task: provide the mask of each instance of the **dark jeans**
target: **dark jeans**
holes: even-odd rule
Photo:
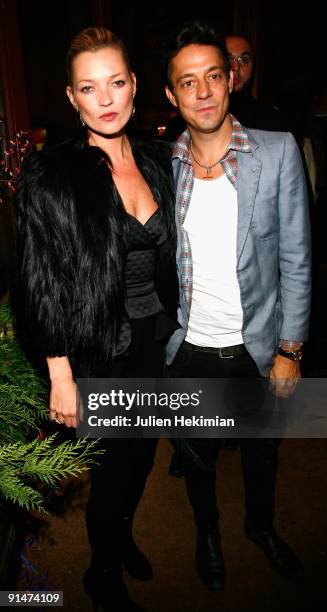
[[[89,540],[93,553],[93,560],[105,566],[111,566],[119,563],[119,550],[123,525],[123,518],[128,517],[133,518],[135,511],[143,493],[147,477],[151,470],[153,465],[157,443],[157,439],[102,439],[99,444],[107,451],[96,460],[100,465],[94,467],[91,471],[91,489],[86,512],[86,521]],[[162,374],[164,359],[164,346],[154,340],[154,317],[150,317],[136,320],[132,322],[132,343],[127,351],[115,359],[108,375],[115,378],[134,377],[156,377]]]
[[[240,445],[245,494],[246,519],[250,524],[259,528],[267,529],[271,528],[273,522],[275,501],[274,497],[278,456],[278,449],[279,439],[240,439]],[[199,527],[217,523],[219,516],[216,498],[216,463],[222,440],[211,438],[193,439],[187,439],[188,443],[206,466],[206,470],[201,469],[195,462],[184,460],[183,464],[188,496],[193,509],[196,523]],[[247,351],[239,356],[223,358],[211,353],[192,350],[192,345],[184,342],[179,350],[173,363],[169,370],[169,375],[174,377],[187,378],[260,378],[260,374],[255,363]]]

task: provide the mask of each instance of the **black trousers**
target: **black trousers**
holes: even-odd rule
[[[240,439],[240,445],[245,496],[246,519],[251,525],[264,529],[270,529],[273,522],[275,502],[275,489],[279,439]],[[219,519],[216,496],[216,463],[222,439],[209,438],[193,439],[187,439],[188,443],[206,466],[205,471],[195,463],[187,460],[183,461],[183,467],[189,500],[192,506],[196,523],[199,528],[212,524],[216,524]],[[255,363],[247,351],[239,356],[223,358],[211,353],[192,350],[192,345],[184,342],[179,350],[173,363],[169,370],[169,376],[184,378],[260,378],[260,374]]]
[[[91,469],[91,485],[90,494],[86,511],[86,522],[89,540],[93,555],[93,560],[107,567],[119,563],[119,551],[124,518],[128,517],[132,519],[144,490],[147,477],[151,470],[153,465],[158,439],[103,439],[99,442],[106,452],[96,460],[101,464]],[[150,317],[132,321],[132,341],[128,350],[122,355],[115,359],[108,375],[115,378],[130,377],[157,377],[162,374],[164,359],[164,346],[154,340],[154,317]]]

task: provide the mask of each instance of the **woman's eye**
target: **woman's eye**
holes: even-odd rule
[[[84,86],[81,88],[81,92],[84,93],[90,93],[92,89],[92,87],[90,86]]]
[[[117,87],[121,87],[125,85],[125,81],[123,80],[118,80],[114,82],[114,85]]]

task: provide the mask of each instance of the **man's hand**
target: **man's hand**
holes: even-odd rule
[[[293,392],[299,379],[301,378],[300,363],[277,354],[274,359],[274,363],[270,371],[270,390],[278,397],[288,398]]]

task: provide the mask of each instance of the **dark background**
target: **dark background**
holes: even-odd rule
[[[65,95],[65,54],[71,38],[82,28],[101,23],[115,32],[124,40],[130,52],[133,66],[138,78],[138,86],[136,123],[143,127],[150,127],[166,116],[170,109],[164,95],[160,63],[161,45],[173,28],[184,19],[201,18],[209,20],[223,33],[241,32],[251,37],[257,52],[257,95],[261,99],[297,113],[304,104],[312,101],[315,113],[327,115],[327,83],[325,62],[326,50],[326,21],[320,9],[320,3],[314,1],[301,8],[298,3],[277,1],[237,0],[206,2],[167,0],[163,2],[117,2],[94,0],[60,0],[49,2],[18,0],[19,27],[21,35],[24,68],[31,127],[45,126],[56,131],[58,138],[62,129],[72,130],[76,124],[74,114]]]

